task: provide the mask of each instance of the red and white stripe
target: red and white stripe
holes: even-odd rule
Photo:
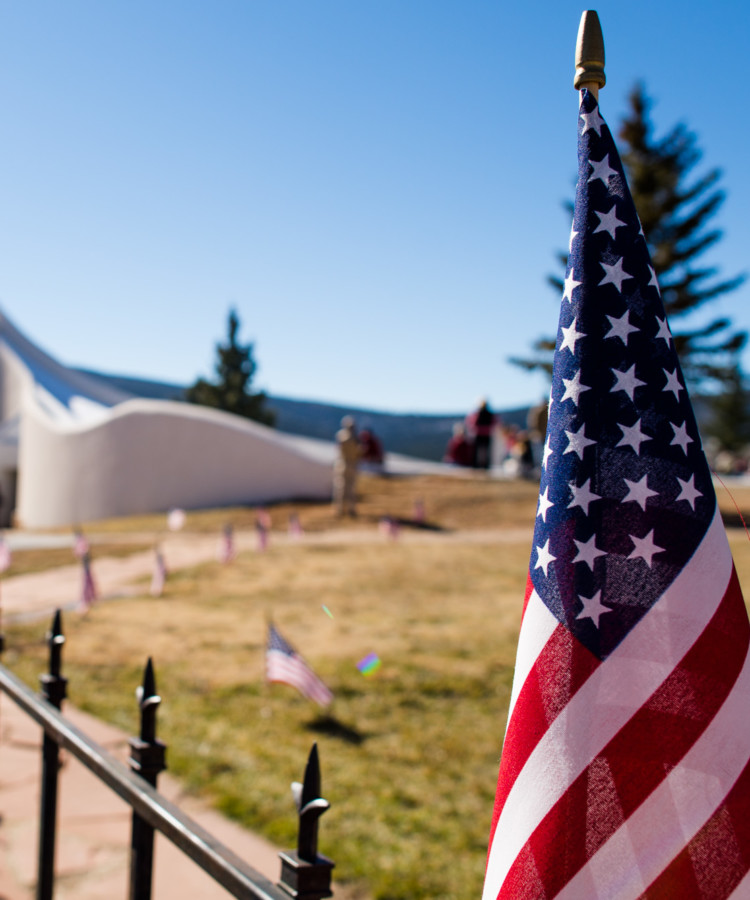
[[[614,900],[672,898],[682,900],[750,897],[747,874],[750,861],[750,667],[747,659],[750,629],[719,511],[691,560],[658,601],[607,659],[599,661],[552,615],[530,585],[522,624],[508,726],[498,782],[483,900]]]
[[[296,688],[306,697],[323,706],[329,705],[333,699],[333,694],[328,688],[314,673],[300,656],[296,654],[291,655],[277,649],[268,649],[266,655],[266,677],[269,682],[278,682],[287,684]]]
[[[81,609],[85,611],[89,610],[94,604],[98,598],[96,586],[92,574],[90,561],[85,554],[82,561],[82,584],[80,604]]]

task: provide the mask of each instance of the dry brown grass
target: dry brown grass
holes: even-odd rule
[[[384,516],[397,518],[407,525],[413,520],[415,500],[421,499],[425,507],[428,526],[449,530],[473,530],[499,526],[526,527],[533,521],[537,496],[537,486],[530,481],[500,481],[489,478],[484,474],[467,470],[453,477],[439,476],[399,476],[381,477],[363,474],[358,483],[358,514],[356,518],[338,518],[329,503],[302,501],[280,503],[267,506],[274,530],[286,530],[290,513],[298,513],[306,530],[312,532],[328,531],[343,527],[361,530],[370,528]],[[254,528],[258,507],[234,507],[226,509],[188,511],[185,531],[207,533],[217,532],[229,521],[238,529]],[[97,535],[137,533],[159,534],[165,532],[166,516],[160,513],[121,519],[100,520],[83,524],[86,533]]]

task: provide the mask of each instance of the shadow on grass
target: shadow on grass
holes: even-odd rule
[[[347,743],[355,745],[360,745],[366,740],[366,735],[356,729],[342,722],[334,716],[326,715],[322,715],[307,723],[305,727],[310,731],[339,739]]]
[[[380,524],[385,520],[389,520],[402,528],[412,529],[418,531],[424,531],[440,533],[450,533],[453,529],[447,528],[434,522],[420,521],[411,518],[395,516],[384,516],[368,515],[367,519],[375,524]]]

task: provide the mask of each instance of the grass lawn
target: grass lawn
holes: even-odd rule
[[[373,531],[371,543],[271,544],[269,552],[243,554],[229,567],[212,563],[172,575],[164,598],[141,597],[97,605],[87,617],[69,616],[65,622],[64,669],[73,703],[133,733],[138,729],[133,689],[140,682],[146,655],[153,656],[160,696],[159,735],[169,744],[168,767],[193,790],[211,798],[218,808],[285,847],[294,845],[297,824],[288,783],[300,779],[311,741],[319,741],[324,795],[333,805],[320,824],[320,851],[336,860],[335,880],[378,900],[473,900],[480,895],[497,769],[505,723],[537,495],[535,484],[461,479],[366,479],[356,527]],[[265,621],[269,615],[336,694],[334,706],[324,713],[286,686],[263,684]],[[16,627],[9,632],[4,662],[34,684],[44,666],[43,625]],[[408,520],[416,497],[424,500],[430,525],[419,542],[386,540],[374,528],[379,517],[388,514]],[[733,527],[729,532],[741,580],[750,587],[750,546],[745,532]],[[335,525],[328,506],[297,507],[307,531],[324,530]],[[189,515],[187,527],[215,528],[228,519],[226,511]],[[382,665],[370,678],[361,674],[355,664],[370,651],[379,655]],[[273,527],[285,527],[289,506],[271,509]],[[750,506],[750,489],[732,491],[742,510]],[[730,517],[737,515],[733,502],[720,488],[720,501]],[[502,530],[489,537],[475,532],[493,526]]]

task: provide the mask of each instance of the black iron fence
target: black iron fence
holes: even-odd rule
[[[281,873],[279,882],[274,884],[223,845],[156,790],[157,775],[165,769],[165,745],[156,738],[156,713],[159,703],[152,664],[149,658],[137,696],[140,709],[140,735],[130,740],[130,768],[117,760],[64,718],[60,711],[68,682],[60,673],[63,641],[60,611],[56,613],[48,636],[49,672],[41,676],[41,693],[37,695],[4,666],[0,665],[0,689],[43,728],[37,900],[53,900],[54,886],[59,760],[60,747],[68,750],[101,781],[123,798],[132,810],[129,900],[151,900],[154,834],[156,829],[235,897],[244,900],[321,900],[332,895],[330,888],[333,862],[317,853],[318,818],[330,805],[320,796],[321,784],[317,748],[314,744],[306,765],[303,783],[292,786],[299,813],[298,850],[280,853]]]

